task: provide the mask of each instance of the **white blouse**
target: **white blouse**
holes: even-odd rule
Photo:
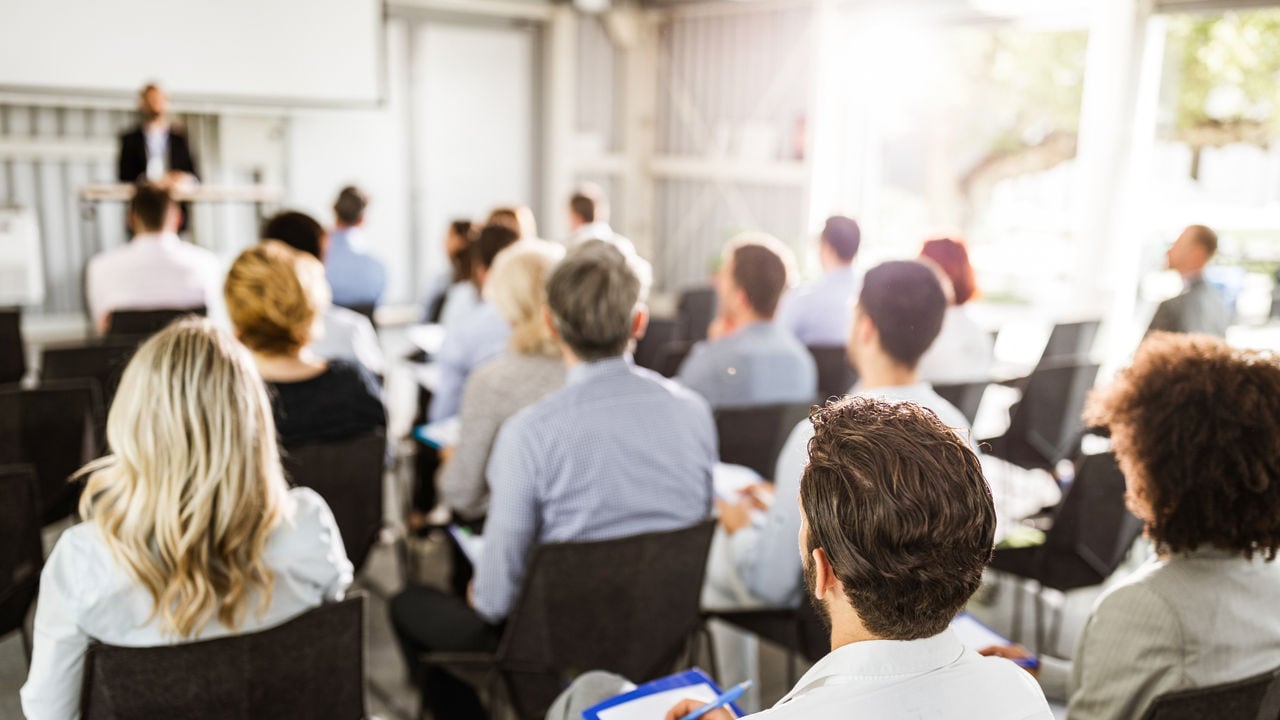
[[[918,363],[917,373],[920,380],[935,385],[955,384],[990,380],[993,359],[993,344],[990,334],[984,330],[968,315],[963,306],[949,306],[946,311],[939,334]]]
[[[166,633],[152,620],[153,602],[150,593],[115,562],[97,526],[90,522],[75,525],[61,536],[43,569],[35,619],[33,656],[27,681],[20,692],[23,709],[29,720],[78,718],[85,652],[91,639],[117,646],[158,646],[205,639],[274,627],[327,600],[340,600],[354,575],[330,508],[318,494],[307,488],[293,488],[289,493],[293,510],[269,538],[265,551],[266,564],[276,575],[269,605],[261,616],[252,598],[242,627],[233,632],[215,619],[194,638],[180,639]]]

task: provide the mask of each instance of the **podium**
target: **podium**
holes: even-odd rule
[[[266,206],[279,204],[284,197],[283,189],[276,186],[255,184],[247,185],[207,185],[201,184],[174,190],[173,196],[176,201],[198,205],[231,204],[247,204],[253,206],[259,223],[266,218]],[[109,203],[128,203],[134,192],[134,185],[129,183],[88,184],[81,187],[78,196],[82,220],[94,226],[94,231],[87,235],[92,237],[92,253],[103,249],[96,223],[92,223],[96,216],[98,205]]]

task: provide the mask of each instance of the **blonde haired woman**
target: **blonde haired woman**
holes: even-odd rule
[[[146,341],[126,368],[108,419],[107,436],[114,454],[90,464],[79,513],[88,520],[65,531],[42,571],[31,669],[20,699],[29,720],[78,717],[84,653],[91,639],[119,646],[152,646],[207,639],[276,625],[328,599],[340,599],[353,575],[330,509],[317,494],[305,488],[288,489],[282,472],[268,396],[248,353],[228,334],[202,319],[177,323]]]
[[[566,371],[560,352],[543,317],[546,302],[545,283],[553,267],[565,253],[561,246],[539,240],[521,240],[499,253],[487,278],[483,295],[512,327],[506,353],[476,369],[466,381],[460,412],[461,439],[439,477],[442,501],[462,520],[477,521],[487,513],[489,493],[484,471],[495,437],[504,421],[521,409],[536,402],[564,384]]]
[[[354,362],[336,359],[327,361],[307,349],[331,299],[323,265],[314,257],[297,251],[280,241],[268,240],[242,252],[231,267],[223,287],[226,304],[237,338],[251,351],[258,370],[272,392],[276,424],[282,443],[289,444],[343,440],[385,426],[386,422],[378,381],[367,368]]]

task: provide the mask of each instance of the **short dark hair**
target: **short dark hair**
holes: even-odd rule
[[[471,260],[473,265],[485,268],[491,267],[498,254],[503,250],[518,241],[520,237],[515,230],[508,226],[496,223],[492,223],[487,225],[479,232],[471,246],[472,254]]]
[[[828,218],[821,235],[822,239],[837,255],[843,262],[851,262],[855,257],[859,249],[861,232],[858,223],[852,218],[846,216],[837,215]]]
[[[310,215],[296,211],[285,211],[276,214],[267,220],[261,233],[263,238],[280,240],[294,249],[310,254],[318,259],[322,259],[322,248],[326,232],[322,225]]]
[[[1144,517],[1148,537],[1174,554],[1211,546],[1252,557],[1256,553],[1272,561],[1280,548],[1280,403],[1280,361],[1274,353],[1232,348],[1220,339],[1201,335],[1152,333],[1139,347],[1130,366],[1119,373],[1110,387],[1093,392],[1085,409],[1088,423],[1112,428],[1113,448],[1128,478],[1130,491],[1150,505],[1150,517]]]
[[[881,639],[914,640],[942,633],[980,585],[982,573],[993,552],[996,517],[991,494],[978,459],[966,442],[929,410],[913,403],[850,397],[817,408],[810,414],[815,433],[808,446],[809,460],[801,480],[801,502],[807,525],[806,565],[814,549],[821,547],[865,628]]]
[[[449,259],[452,270],[451,282],[460,282],[470,279],[472,275],[472,249],[475,239],[474,224],[469,220],[455,220],[450,223],[450,233],[463,240],[464,244],[461,250],[450,253]]]
[[[556,267],[547,281],[547,301],[557,333],[579,359],[590,361],[621,355],[628,347],[636,309],[642,298],[643,280],[626,255],[611,244],[603,241],[589,240],[577,246]]]
[[[749,305],[761,317],[772,319],[779,301],[789,282],[791,251],[785,246],[770,236],[747,235],[731,241],[727,249],[732,261],[732,282],[745,293]]]
[[[598,189],[588,186],[584,186],[576,190],[570,198],[569,205],[571,211],[586,223],[591,223],[596,221],[599,210],[603,208],[604,202]]]
[[[1210,258],[1217,252],[1218,246],[1218,237],[1215,231],[1204,225],[1190,225],[1185,229],[1191,233],[1191,237],[1204,249]]]
[[[148,182],[140,182],[135,185],[134,192],[129,204],[129,211],[141,227],[134,229],[138,231],[152,232],[160,230],[164,227],[166,216],[175,203],[168,188]]]
[[[914,261],[891,261],[880,264],[866,273],[858,303],[862,313],[869,317],[879,333],[881,346],[890,357],[905,367],[914,368],[939,334],[947,305],[946,295],[936,274],[924,264]]]
[[[334,212],[340,222],[347,225],[354,225],[360,222],[369,203],[367,195],[360,189],[354,186],[347,186],[341,190],[334,204]]]

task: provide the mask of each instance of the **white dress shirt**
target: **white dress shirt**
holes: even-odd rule
[[[917,375],[923,381],[935,384],[955,384],[990,380],[994,343],[991,335],[974,321],[962,306],[949,306],[946,311],[939,334],[918,363]]]
[[[1053,716],[1044,696],[1032,676],[1007,659],[983,657],[964,647],[951,629],[933,637],[909,641],[876,640],[852,643],[836,649],[815,664],[783,699],[771,709],[749,716],[757,720],[813,720],[863,718],[882,720],[925,720],[929,719],[966,720],[1050,720]]]
[[[329,307],[324,316],[322,334],[314,339],[309,348],[319,356],[331,360],[347,360],[359,363],[375,374],[383,374],[385,365],[384,355],[376,331],[368,318],[359,313],[344,307],[334,305]]]
[[[86,521],[67,530],[59,539],[43,568],[34,627],[34,649],[27,681],[21,691],[22,708],[28,720],[78,719],[84,655],[91,639],[115,646],[146,647],[214,638],[234,633],[215,619],[195,638],[182,640],[165,633],[152,617],[153,601],[149,591],[115,561],[96,524]],[[265,548],[265,561],[275,578],[269,606],[259,615],[257,597],[252,597],[242,626],[236,632],[249,632],[278,625],[325,601],[340,599],[352,580],[352,569],[330,509],[319,495],[307,488],[295,488],[289,491],[291,511],[271,536]]]
[[[101,253],[90,260],[86,275],[86,291],[90,313],[96,328],[103,329],[111,312],[117,310],[181,309],[203,306],[211,309],[219,299],[221,280],[220,266],[215,255],[208,250],[183,241],[173,233],[148,233],[137,235],[126,245]]]

